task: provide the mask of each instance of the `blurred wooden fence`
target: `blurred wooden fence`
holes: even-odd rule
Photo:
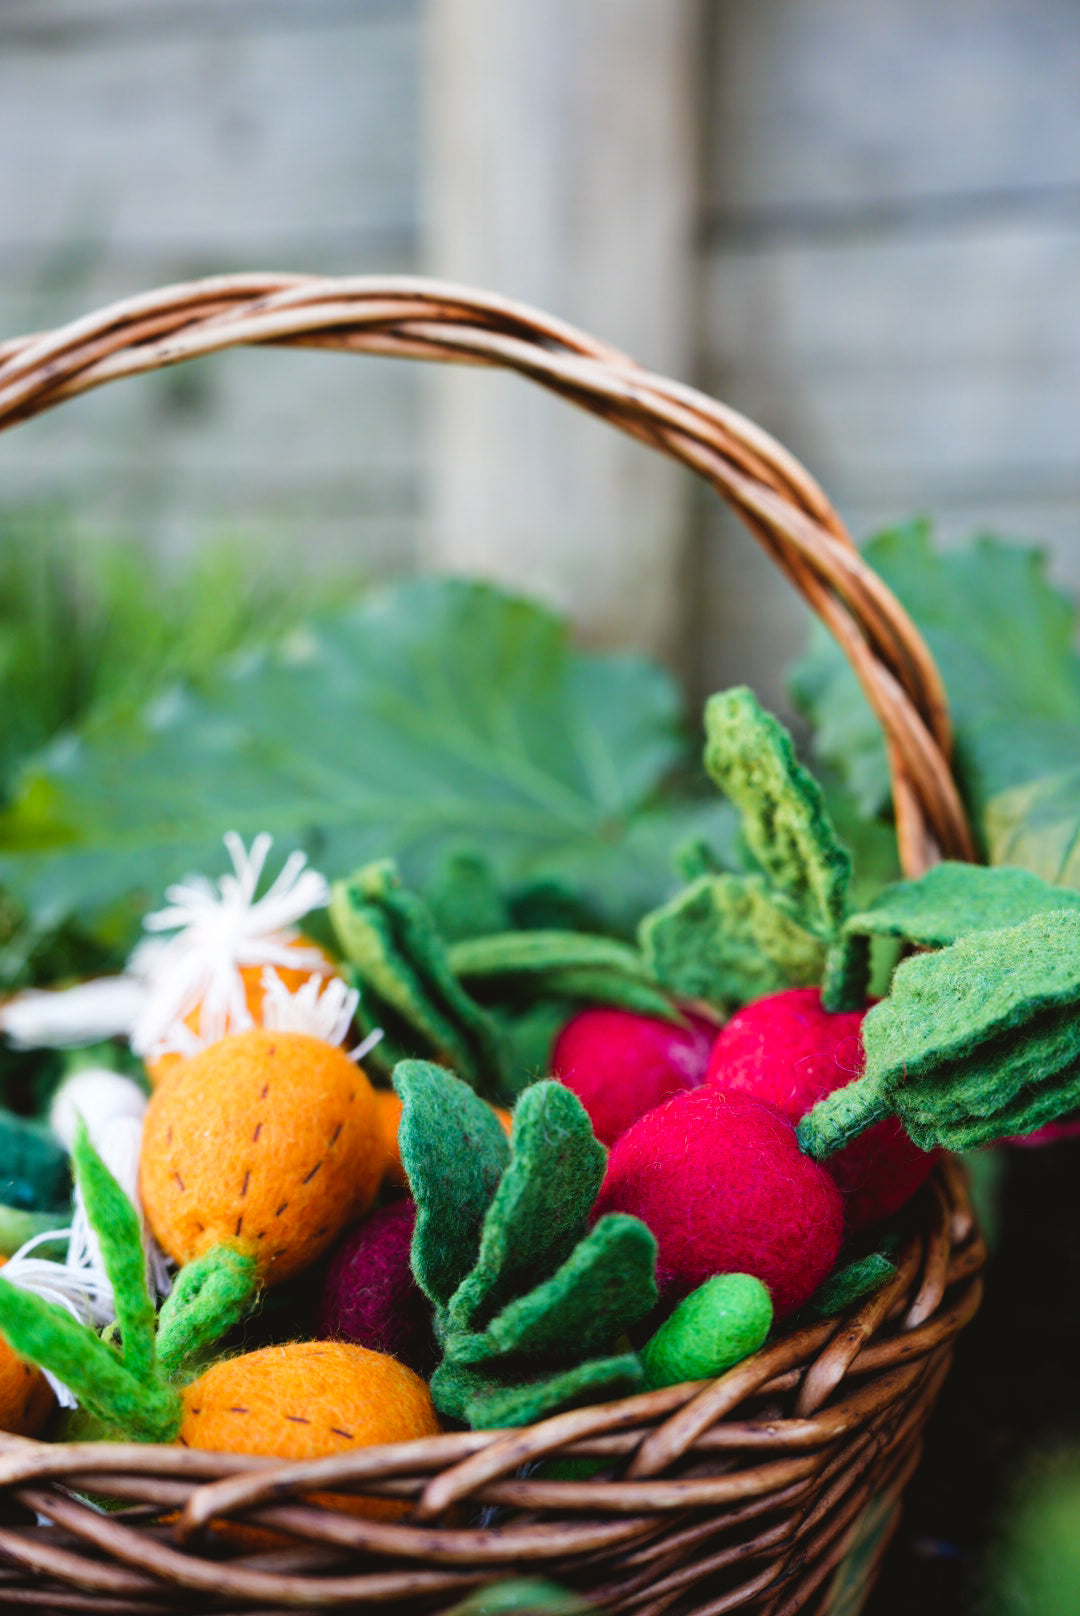
[[[1080,17],[1073,0],[760,0],[300,0],[6,0],[0,21],[0,335],[44,326],[157,282],[236,267],[286,267],[332,272],[419,269],[476,280],[553,307],[653,364],[695,380],[760,420],[809,463],[857,532],[917,512],[933,513],[947,538],[981,525],[1052,544],[1057,574],[1080,586]],[[157,547],[180,551],[234,526],[281,564],[336,568],[347,555],[367,574],[432,562],[497,573],[571,605],[587,634],[660,648],[698,685],[748,676],[769,692],[803,631],[802,615],[744,537],[669,469],[514,382],[322,356],[251,353],[212,361],[92,397],[0,440],[0,501],[65,496],[96,526],[135,528]]]

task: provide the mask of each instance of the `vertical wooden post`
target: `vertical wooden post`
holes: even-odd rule
[[[692,366],[696,319],[694,239],[698,193],[698,0],[429,0],[425,17],[425,266],[430,273],[485,285],[543,306],[613,343],[651,367],[686,378]],[[687,479],[654,455],[514,378],[447,369],[435,377],[429,565],[500,580],[546,597],[570,612],[587,637],[641,647],[681,663],[690,503]]]

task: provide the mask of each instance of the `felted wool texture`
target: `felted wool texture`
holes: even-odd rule
[[[535,1356],[559,1359],[576,1358],[611,1348],[618,1338],[652,1311],[658,1299],[655,1281],[656,1242],[650,1231],[637,1219],[615,1215],[600,1220],[578,1243],[569,1257],[549,1280],[509,1303],[482,1333],[450,1335],[446,1343],[447,1358],[458,1362],[483,1363],[500,1357]]]
[[[285,1461],[298,1461],[354,1451],[367,1446],[409,1441],[438,1434],[439,1426],[426,1384],[406,1366],[385,1355],[343,1342],[299,1342],[267,1348],[217,1363],[184,1390],[180,1443],[203,1451],[266,1455]],[[398,1515],[408,1506],[392,1501],[334,1496],[335,1504],[360,1514],[381,1519]]]
[[[965,937],[938,952],[915,956],[897,969],[889,996],[869,1013],[864,1024],[865,1076],[822,1102],[799,1124],[802,1147],[819,1158],[832,1152],[887,1111],[896,1110],[914,1141],[963,1148],[1042,1124],[1071,1107],[1068,1082],[1054,1100],[1053,1070],[1068,1072],[1072,1013],[1080,1001],[1080,912],[1040,913],[1015,926]],[[1044,1062],[1051,1062],[1049,1088]],[[1023,1097],[1032,1092],[1030,1109]]]
[[[46,1129],[0,1108],[0,1203],[22,1209],[45,1209],[63,1206],[70,1197],[70,1175],[67,1153],[59,1141]]]
[[[483,1330],[493,1316],[514,1296],[551,1276],[582,1237],[604,1174],[605,1151],[595,1138],[581,1102],[559,1083],[547,1080],[528,1087],[516,1104],[511,1141],[511,1158],[484,1218],[477,1263],[449,1300],[446,1330]]]
[[[307,936],[300,935],[285,946],[318,956],[321,962],[317,968],[299,968],[279,965],[274,968],[284,988],[290,993],[294,993],[313,977],[329,979],[340,974],[336,962]],[[240,966],[238,972],[243,984],[246,1006],[255,1026],[261,1026],[266,992],[263,978],[264,966]],[[178,1067],[184,1057],[177,1054],[167,1054],[155,1060],[147,1060],[144,1065],[151,1084],[155,1086],[170,1072]],[[201,1005],[197,1005],[185,1018],[185,1024],[195,1035],[199,1033]]]
[[[462,941],[449,951],[449,961],[456,975],[481,988],[493,982],[504,988],[516,984],[520,991],[621,1006],[666,1020],[678,1021],[678,1013],[658,987],[640,952],[620,941],[583,932],[552,930],[512,932]]]
[[[448,855],[425,888],[429,909],[438,932],[448,944],[470,937],[496,934],[512,929],[513,921],[509,905],[488,861],[479,853],[464,850]]]
[[[632,1395],[644,1385],[644,1372],[639,1356],[629,1353],[585,1362],[570,1369],[499,1381],[491,1378],[488,1365],[476,1367],[444,1361],[432,1376],[431,1391],[436,1407],[445,1414],[469,1424],[474,1429],[500,1429],[531,1424],[561,1410],[585,1404]]]
[[[375,1094],[384,1153],[384,1173],[383,1182],[397,1188],[408,1189],[408,1181],[401,1159],[398,1137],[402,1112],[402,1101],[393,1090],[376,1089]],[[492,1111],[508,1137],[512,1127],[512,1114],[503,1107],[491,1106]]]
[[[643,919],[639,927],[639,939],[645,958],[663,986],[678,998],[702,1000],[724,1010],[796,983],[817,983],[821,978],[825,956],[823,945],[794,916],[761,875],[706,874],[694,881],[673,899]]]
[[[597,1007],[583,1010],[565,1025],[554,1044],[551,1074],[577,1095],[588,1113],[596,1138],[610,1146],[632,1123],[669,1096],[703,1082],[716,1032],[715,1025],[689,1015],[681,1025],[612,1008]]]
[[[843,1202],[830,1175],[799,1152],[793,1126],[774,1106],[709,1084],[671,1099],[638,1121],[613,1147],[595,1213],[622,1212],[639,1217],[654,1232],[658,1246],[657,1278],[662,1297],[677,1301],[717,1273],[750,1273],[768,1287],[778,1319],[795,1309],[811,1296],[837,1260],[843,1231]]]
[[[152,1375],[155,1359],[155,1305],[149,1291],[140,1217],[128,1197],[91,1144],[86,1123],[79,1117],[72,1156],[88,1219],[98,1240],[102,1261],[113,1292],[117,1326],[123,1345],[125,1367],[138,1379]]]
[[[870,1295],[896,1276],[897,1266],[883,1253],[874,1252],[852,1260],[827,1278],[808,1304],[806,1311],[809,1316],[824,1318],[843,1312]]]
[[[412,1269],[420,1287],[435,1306],[442,1309],[477,1262],[484,1219],[511,1154],[506,1138],[492,1110],[461,1080],[429,1062],[405,1061],[396,1067],[393,1084],[404,1106],[397,1136],[401,1158],[416,1209],[416,1222],[411,1254]]]
[[[825,1009],[818,988],[793,989],[759,1000],[736,1013],[714,1041],[706,1078],[729,1092],[743,1093],[775,1105],[794,1125],[822,1098],[861,1075],[864,1060],[861,1031],[866,1009],[834,1014]],[[897,1119],[890,1116],[829,1158],[826,1165],[845,1199],[847,1228],[856,1231],[891,1215],[907,1202],[929,1174],[935,1157],[918,1149],[907,1137]]]
[[[711,697],[705,706],[705,765],[710,776],[740,810],[742,838],[772,888],[786,896],[800,922],[818,937],[828,940],[834,935],[846,915],[851,866],[849,856],[838,840],[820,788],[811,775],[798,764],[790,735],[774,717],[763,710],[748,687],[738,687]]]
[[[767,1288],[752,1275],[728,1274],[714,1276],[684,1299],[646,1344],[641,1353],[648,1387],[655,1388],[719,1376],[763,1346],[772,1326],[773,1308]]]
[[[0,1432],[30,1437],[37,1436],[45,1427],[55,1407],[55,1400],[47,1381],[40,1371],[15,1353],[5,1340],[0,1339]],[[0,1257],[0,1269],[6,1259]]]
[[[216,1247],[179,1270],[170,1293],[162,1303],[157,1322],[156,1352],[159,1370],[167,1379],[175,1378],[244,1318],[252,1304],[257,1288],[257,1267],[253,1257],[230,1247]]]
[[[943,860],[916,880],[900,881],[884,888],[864,910],[848,917],[844,924],[844,933],[899,938],[930,949],[946,946],[971,933],[1012,927],[1041,913],[1080,909],[1080,893],[1054,886],[1028,870],[1004,866],[991,867]]]
[[[411,1199],[400,1199],[378,1209],[344,1235],[331,1256],[314,1309],[314,1332],[322,1338],[343,1340],[396,1358],[420,1374],[431,1368],[435,1353],[432,1307],[416,1283],[410,1265],[410,1252],[417,1211]]]
[[[301,1033],[255,1029],[223,1039],[184,1063],[153,1092],[146,1115],[140,1166],[140,1196],[151,1230],[168,1255],[184,1264],[218,1244],[232,1243],[255,1256],[261,1283],[277,1284],[308,1266],[330,1246],[340,1230],[370,1207],[382,1175],[383,1157],[373,1090],[366,1077],[341,1050]]]

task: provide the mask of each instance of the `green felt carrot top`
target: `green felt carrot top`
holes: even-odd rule
[[[171,1293],[157,1315],[147,1285],[145,1253],[139,1219],[133,1205],[96,1153],[81,1118],[72,1154],[77,1182],[101,1250],[103,1265],[114,1294],[116,1324],[107,1341],[61,1307],[0,1278],[0,1333],[17,1354],[49,1372],[70,1389],[81,1406],[109,1433],[140,1441],[171,1443],[180,1429],[182,1408],[178,1385],[190,1374],[200,1354],[245,1315],[257,1288],[253,1261],[228,1247],[217,1248],[179,1271]]]

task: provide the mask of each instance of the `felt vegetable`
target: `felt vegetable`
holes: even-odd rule
[[[971,934],[937,952],[918,955],[899,965],[888,997],[867,1014],[863,1026],[865,1075],[819,1102],[799,1124],[800,1145],[812,1156],[821,1160],[894,1111],[916,1145],[962,1150],[1015,1134],[1029,1133],[1080,1106],[1080,911],[1070,909],[1036,914],[1014,926]]]
[[[44,1209],[66,1204],[70,1193],[70,1175],[67,1152],[47,1129],[5,1110],[0,1110],[0,1203],[25,1210]]]
[[[394,1090],[375,1089],[374,1093],[384,1156],[384,1182],[399,1188],[408,1188],[408,1180],[402,1165],[398,1139],[398,1134],[402,1113],[402,1101]],[[499,1121],[508,1136],[512,1126],[512,1113],[500,1106],[492,1106],[492,1111]]]
[[[730,1273],[714,1276],[682,1300],[641,1351],[648,1385],[653,1388],[719,1376],[763,1345],[772,1326],[773,1310],[768,1289],[752,1275]]]
[[[409,1199],[397,1200],[378,1209],[344,1235],[332,1255],[321,1284],[312,1322],[319,1338],[338,1339],[393,1356],[420,1373],[432,1369],[435,1352],[432,1307],[415,1282],[410,1265],[410,1251],[416,1217],[415,1204]]]
[[[672,1094],[699,1084],[704,1078],[717,1027],[699,1017],[686,1016],[682,1023],[662,1021],[621,1009],[600,1007],[583,1010],[566,1024],[555,1043],[551,1074],[576,1094],[585,1107],[597,1138],[606,1145],[611,1144],[636,1120]]]
[[[276,1285],[312,1262],[331,1245],[340,1230],[370,1207],[382,1176],[383,1156],[374,1094],[363,1072],[339,1049],[303,1034],[255,1028],[220,1040],[179,1067],[153,1094],[146,1115],[139,1182],[143,1205],[155,1238],[174,1260],[183,1263],[221,1243],[231,1243],[252,1254],[263,1283]]]
[[[418,1210],[411,1254],[413,1272],[433,1306],[443,1358],[431,1381],[433,1400],[442,1411],[477,1426],[524,1424],[564,1406],[633,1390],[642,1383],[642,1368],[635,1354],[613,1350],[626,1331],[655,1305],[655,1241],[638,1220],[626,1217],[607,1217],[588,1228],[606,1157],[577,1098],[557,1082],[545,1081],[528,1088],[516,1104],[510,1145],[491,1111],[459,1079],[425,1062],[403,1062],[395,1072],[395,1086],[403,1101],[400,1152]]]
[[[823,1007],[819,989],[794,989],[762,999],[737,1012],[716,1039],[709,1061],[708,1079],[728,1092],[744,1093],[775,1105],[795,1125],[816,1102],[859,1075],[863,1065],[861,1031],[865,1010],[831,1013]],[[845,1198],[845,1215],[849,1230],[857,1230],[897,1212],[924,1180],[933,1166],[933,1155],[920,1150],[908,1139],[896,1117],[887,1117],[827,1160],[829,1170]]]
[[[183,1268],[156,1321],[147,1288],[139,1229],[134,1210],[82,1131],[75,1146],[78,1183],[87,1203],[117,1301],[118,1345],[105,1340],[51,1303],[6,1284],[0,1275],[0,1331],[13,1350],[59,1375],[76,1391],[80,1405],[111,1435],[220,1451],[264,1454],[283,1459],[318,1457],[377,1442],[402,1441],[437,1433],[438,1427],[426,1386],[413,1372],[385,1355],[340,1342],[296,1342],[218,1361],[193,1376],[207,1348],[248,1311],[258,1281],[255,1260],[240,1252],[221,1247]],[[351,1499],[343,1506],[376,1515],[400,1513],[401,1505],[387,1501]]]
[[[29,1437],[40,1435],[55,1408],[55,1400],[46,1378],[40,1370],[19,1356],[4,1340],[0,1340],[0,1431]],[[6,1258],[0,1256],[0,1269],[6,1264]]]
[[[798,1150],[794,1127],[779,1111],[764,1102],[707,1085],[671,1098],[634,1124],[613,1146],[596,1214],[627,1213],[641,1219],[652,1231],[658,1245],[657,1278],[662,1297],[680,1299],[715,1274],[752,1273],[768,1287],[778,1319],[800,1306],[816,1289],[837,1260],[843,1232],[843,1201],[830,1175]]]

